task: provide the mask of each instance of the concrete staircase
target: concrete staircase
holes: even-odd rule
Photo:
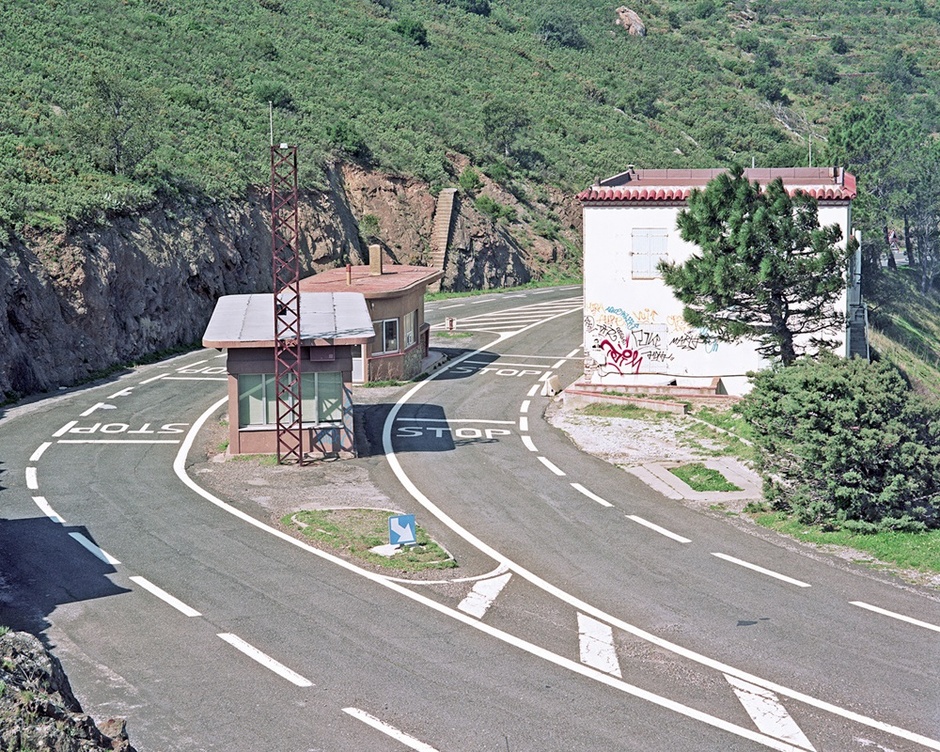
[[[451,235],[457,190],[452,188],[442,189],[438,197],[434,218],[430,246],[430,267],[446,273],[447,251]],[[433,292],[439,292],[441,281],[429,286],[428,291]]]

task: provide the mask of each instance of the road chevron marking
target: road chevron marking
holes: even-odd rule
[[[462,611],[478,618],[482,618],[510,579],[512,575],[508,572],[500,576],[476,582],[468,595],[458,604],[457,608]]]
[[[759,730],[768,735],[796,745],[810,751],[816,752],[813,746],[773,692],[749,683],[735,677],[725,674],[727,680],[744,708]]]
[[[342,708],[344,712],[368,725],[382,733],[394,739],[417,752],[438,752],[435,748],[408,735],[385,722],[357,708],[352,707]]]
[[[578,624],[581,662],[603,672],[620,678],[622,675],[614,643],[612,628],[608,625],[578,612]]]

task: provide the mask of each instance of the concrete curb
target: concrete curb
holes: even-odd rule
[[[720,492],[716,491],[704,492],[695,491],[676,476],[668,469],[690,463],[673,462],[649,463],[625,469],[655,490],[670,499],[717,503],[724,502],[736,502],[762,499],[762,482],[758,475],[736,459],[730,458],[703,459],[702,464],[721,473],[727,480],[741,488],[739,492]]]

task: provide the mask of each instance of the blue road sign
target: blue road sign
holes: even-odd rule
[[[414,515],[401,515],[389,517],[389,541],[391,545],[412,545],[416,544],[416,527]]]

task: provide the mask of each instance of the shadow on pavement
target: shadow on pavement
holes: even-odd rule
[[[86,527],[57,524],[47,517],[0,519],[0,624],[15,630],[30,632],[46,642],[43,633],[49,626],[47,618],[59,605],[118,595],[129,591],[112,583],[108,576],[116,571],[112,565],[98,558],[79,543],[71,534],[80,535],[90,542],[95,542]]]

